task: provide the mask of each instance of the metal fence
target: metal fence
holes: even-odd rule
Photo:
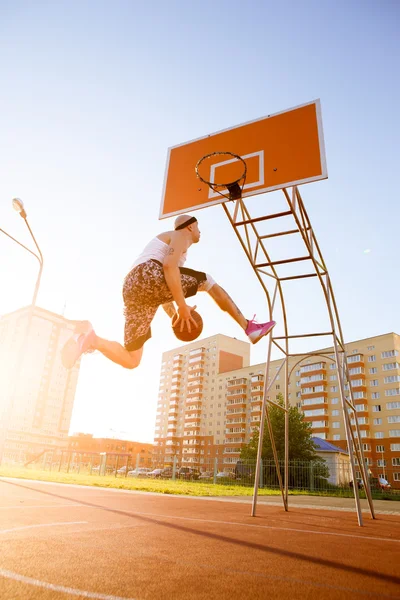
[[[90,475],[111,476],[122,478],[157,479],[167,479],[179,481],[195,481],[199,483],[230,485],[250,487],[254,486],[256,465],[254,460],[241,460],[234,464],[226,465],[225,459],[214,458],[201,464],[201,468],[187,463],[179,464],[177,456],[168,464],[155,469],[150,459],[140,454],[133,456],[129,454],[105,453],[84,454],[65,451],[59,454],[48,450],[29,463],[28,468],[64,473],[70,473]],[[352,495],[353,482],[349,461],[331,460],[333,461],[289,461],[288,478],[288,490],[337,495]],[[371,471],[369,480],[373,496],[378,497],[388,494],[400,497],[399,468],[385,468],[384,474],[380,468],[375,472]],[[279,490],[277,470],[274,461],[264,459],[261,463],[259,487],[274,490]],[[364,493],[361,475],[356,481],[362,497]],[[284,464],[280,463],[282,477],[284,470]]]

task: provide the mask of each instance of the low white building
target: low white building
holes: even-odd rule
[[[328,481],[330,484],[339,486],[348,485],[351,479],[351,473],[349,453],[341,448],[323,439],[314,436],[312,439],[317,449],[317,455],[326,461],[326,464],[329,470],[329,476]]]

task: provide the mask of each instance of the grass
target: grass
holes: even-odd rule
[[[254,488],[235,485],[176,480],[143,479],[135,478],[116,477],[112,475],[105,476],[49,471],[35,470],[22,467],[5,467],[0,467],[0,476],[51,482],[131,490],[166,494],[200,496],[252,496]],[[273,490],[259,489],[259,495],[280,495],[280,490]]]
[[[206,481],[200,482],[193,481],[128,478],[121,476],[116,477],[112,475],[101,476],[82,473],[68,473],[55,471],[46,471],[22,467],[0,466],[0,477],[9,477],[78,485],[130,490],[175,495],[202,496],[217,497],[221,496],[244,497],[253,496],[253,487],[230,484],[215,484]],[[333,489],[329,490],[289,490],[289,495],[299,495],[333,497],[353,497],[352,490],[346,490]],[[373,494],[373,499],[400,500],[399,493],[386,493],[378,492]],[[258,492],[259,496],[281,496],[280,489],[273,489],[259,488]],[[365,498],[365,493],[360,489],[360,497]]]

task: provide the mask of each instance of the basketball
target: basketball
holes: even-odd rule
[[[193,310],[191,313],[191,315],[197,323],[197,328],[191,323],[191,331],[189,332],[185,324],[182,332],[181,329],[182,322],[178,322],[176,326],[174,326],[175,318],[172,324],[173,331],[176,337],[181,341],[188,342],[193,341],[199,337],[202,331],[203,327],[203,322],[202,318],[199,313]]]

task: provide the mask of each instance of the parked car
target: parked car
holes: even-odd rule
[[[371,477],[370,480],[370,485],[372,489],[379,489],[383,491],[387,491],[391,489],[391,485],[384,477],[380,476],[376,477]]]
[[[164,469],[158,468],[155,469],[147,473],[147,477],[154,478],[160,478],[163,470]]]
[[[250,481],[254,481],[255,469],[253,465],[246,464],[246,463],[239,459],[236,464],[235,469],[235,476],[236,480]]]
[[[357,485],[358,489],[362,489],[364,486],[363,481],[361,479],[357,479]],[[353,482],[352,479],[349,483],[350,487],[353,488]]]
[[[212,471],[206,471],[202,473],[201,473],[199,477],[199,480],[212,480],[214,475]]]
[[[127,475],[130,477],[147,477],[147,475],[151,470],[152,469],[140,467],[142,468],[137,468],[133,470],[129,471],[128,471]]]
[[[167,479],[173,478],[172,477],[173,473],[173,469],[171,467],[167,467],[161,470],[160,478]]]
[[[105,474],[110,474],[114,472],[114,467],[110,466],[111,465],[106,465],[105,470]],[[92,468],[91,472],[94,473],[100,473],[101,471],[101,469],[99,465],[93,467]]]
[[[230,480],[235,479],[235,475],[233,472],[229,471],[220,471],[222,472],[218,472],[216,476],[217,480],[228,479]]]
[[[196,469],[189,467],[181,467],[181,468],[177,470],[176,474],[177,478],[187,480],[198,480],[200,476],[200,472]]]
[[[121,474],[125,474],[126,470],[130,468],[126,466],[126,465],[124,466],[123,466],[117,470],[117,473]]]

